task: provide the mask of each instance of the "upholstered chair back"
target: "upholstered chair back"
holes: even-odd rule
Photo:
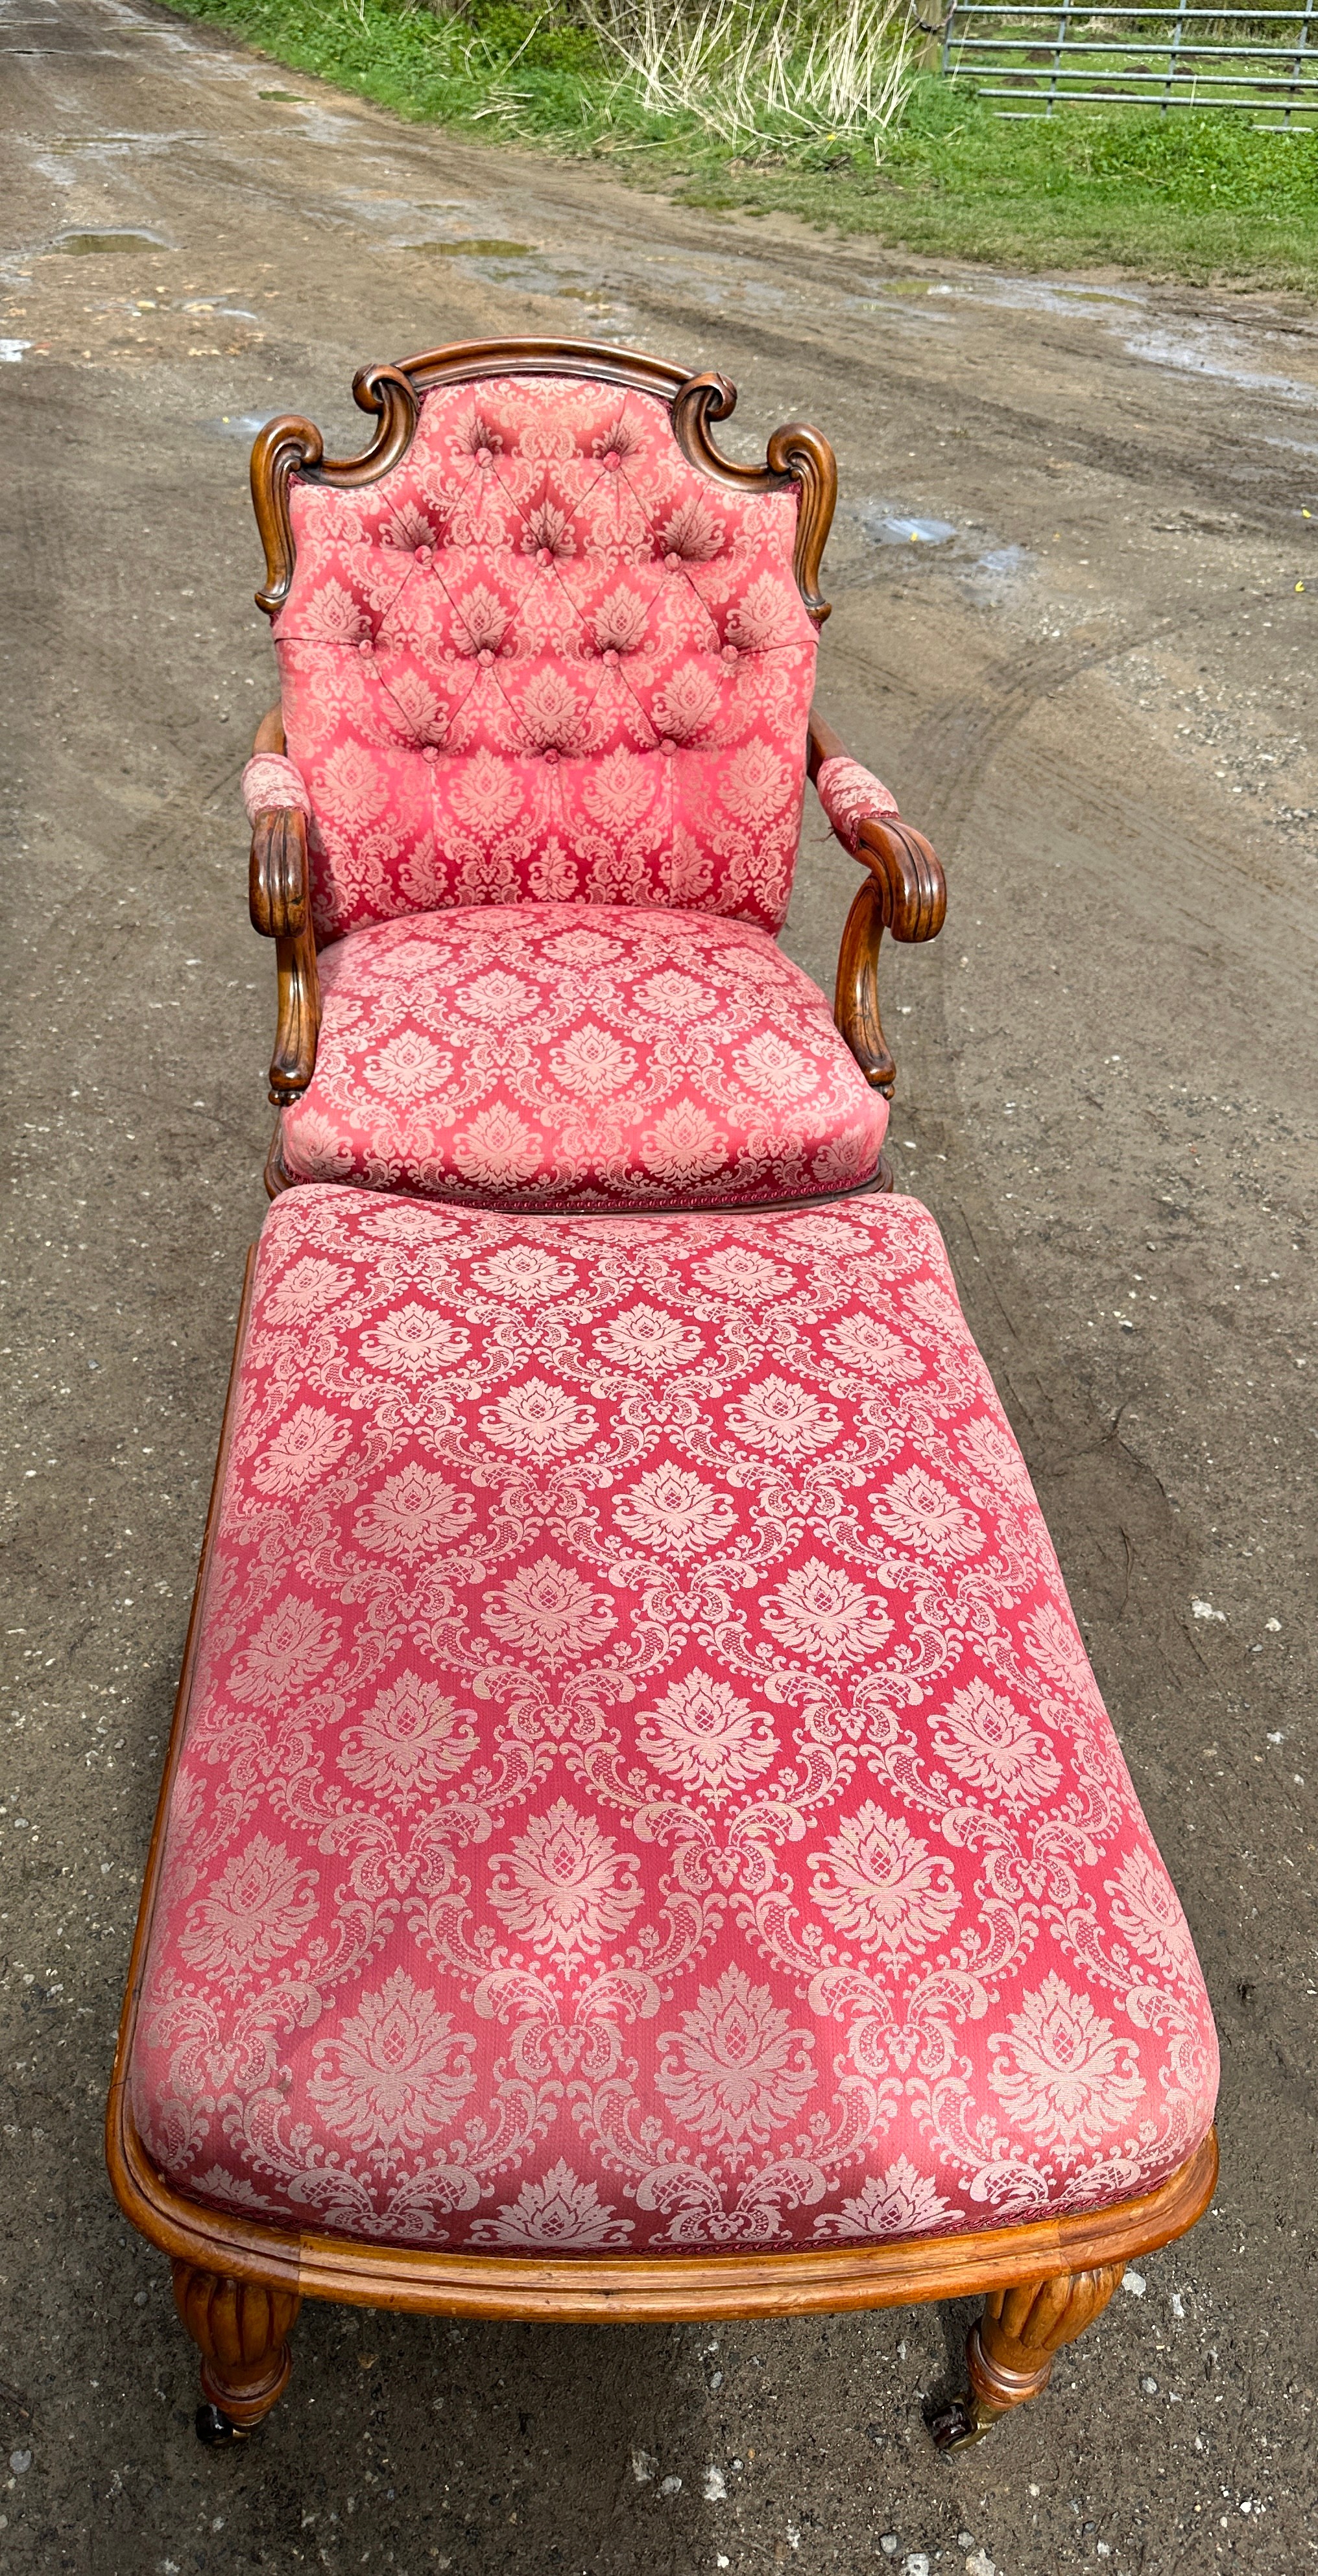
[[[348,469],[304,467],[286,475],[288,583],[274,619],[287,749],[310,793],[314,923],[321,942],[403,913],[528,899],[692,907],[778,929],[787,908],[801,817],[817,631],[797,581],[799,482],[741,467],[705,472],[675,434],[672,397],[632,385],[549,371],[411,387],[415,419],[393,463],[351,484]]]

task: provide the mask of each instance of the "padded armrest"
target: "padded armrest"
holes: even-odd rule
[[[264,747],[258,734],[258,749],[242,772],[242,794],[252,830],[248,905],[254,929],[266,937],[294,937],[308,927],[310,894],[306,826],[312,810],[310,796],[296,764],[284,754]]]
[[[278,808],[295,809],[309,818],[312,811],[310,795],[295,763],[284,754],[258,748],[242,772],[241,788],[248,819],[254,826],[259,814]]]
[[[839,955],[834,1010],[835,1022],[869,1084],[891,1099],[897,1070],[882,1029],[878,996],[878,967],[883,931],[902,943],[932,940],[942,927],[946,909],[946,885],[940,861],[924,837],[902,821],[892,795],[872,773],[850,758],[836,731],[811,710],[808,737],[808,766],[829,822],[842,843],[869,871],[848,912]]]
[[[812,710],[808,742],[808,767],[832,830],[850,853],[869,867],[882,896],[882,925],[898,942],[921,942],[937,936],[946,914],[946,884],[941,864],[927,839],[902,821],[894,797],[874,774],[850,757],[835,730]]]
[[[814,781],[826,816],[835,834],[854,856],[857,852],[859,827],[866,820],[898,819],[899,809],[890,792],[873,773],[844,754],[835,754],[819,762]]]

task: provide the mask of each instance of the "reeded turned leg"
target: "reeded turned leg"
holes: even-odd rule
[[[298,2295],[266,2283],[235,2280],[175,2259],[172,2265],[174,2297],[181,2320],[200,2350],[202,2401],[195,2418],[198,2438],[212,2445],[245,2437],[270,2412],[286,2385],[293,2365],[286,2338],[301,2305]]]
[[[930,2420],[930,2431],[939,2450],[949,2454],[982,2440],[1002,2414],[1040,2393],[1048,2382],[1056,2352],[1079,2335],[1108,2304],[1126,2268],[1119,2263],[994,2292],[988,2297],[983,2317],[972,2327],[966,2344],[970,2390]]]

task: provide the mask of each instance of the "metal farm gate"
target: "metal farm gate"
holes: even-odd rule
[[[1174,5],[1161,10],[1126,6],[1078,7],[1070,0],[1036,8],[1011,5],[1011,0],[953,0],[942,30],[942,69],[948,77],[973,76],[980,96],[999,102],[998,115],[1019,119],[1047,118],[1064,106],[1138,104],[1166,111],[1191,107],[1247,110],[1263,131],[1311,130],[1318,119],[1318,17],[1315,0],[1291,10]]]

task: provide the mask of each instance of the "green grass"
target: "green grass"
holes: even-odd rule
[[[280,64],[323,77],[412,119],[605,164],[618,176],[698,205],[778,211],[897,247],[1027,269],[1109,267],[1137,276],[1312,291],[1318,284],[1318,133],[1268,134],[1229,114],[1114,109],[1021,124],[1000,121],[968,86],[920,76],[899,131],[768,147],[753,162],[736,160],[691,117],[649,115],[588,32],[553,4],[538,14],[503,0],[468,0],[463,14],[440,16],[402,0],[192,0],[176,14],[220,26]]]

